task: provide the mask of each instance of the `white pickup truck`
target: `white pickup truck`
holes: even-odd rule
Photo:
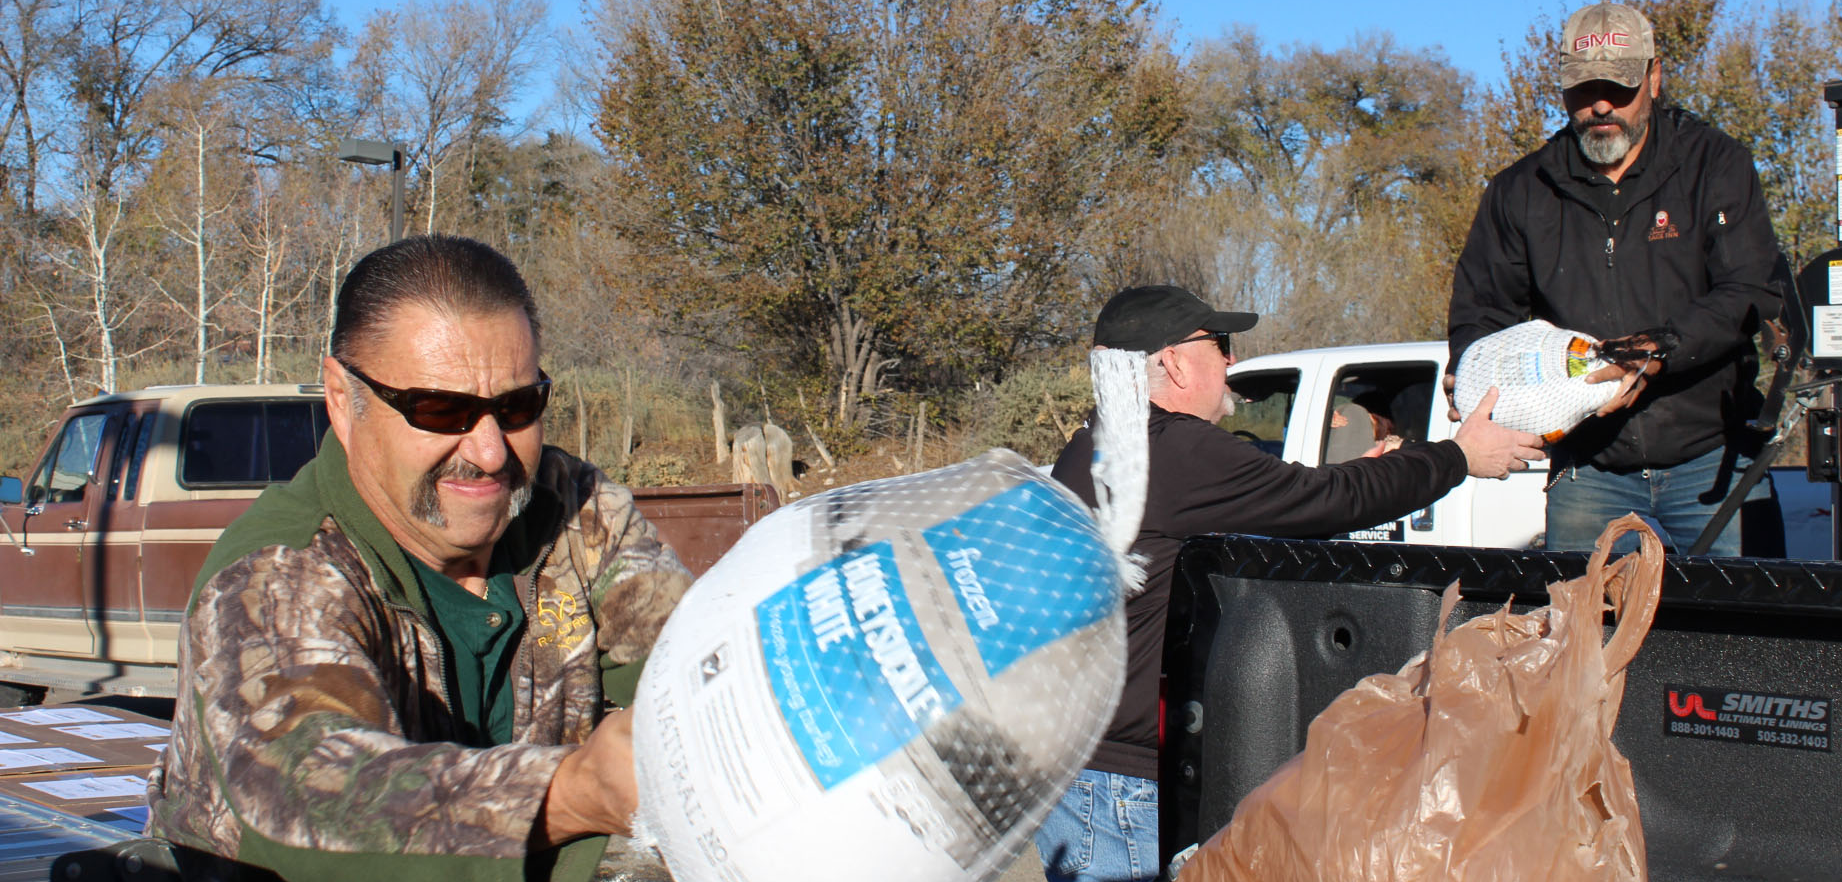
[[[1449,355],[1445,341],[1432,341],[1301,350],[1249,358],[1228,369],[1228,380],[1237,408],[1222,426],[1282,459],[1315,466],[1344,461],[1369,446],[1368,426],[1343,424],[1366,413],[1385,421],[1387,430],[1408,442],[1448,440],[1459,427],[1446,418],[1446,403],[1438,385]],[[1425,545],[1540,548],[1544,524],[1544,485],[1549,476],[1547,462],[1535,462],[1531,469],[1503,480],[1469,479],[1431,506],[1400,519],[1339,538]],[[1808,484],[1801,468],[1772,469],[1784,515],[1786,544],[1791,558],[1830,559],[1828,486]]]
[[[1440,381],[1448,355],[1444,342],[1418,342],[1302,350],[1246,359],[1228,370],[1228,381],[1236,400],[1236,412],[1223,422],[1224,427],[1280,458],[1313,466],[1333,464],[1359,454],[1355,446],[1333,442],[1333,433],[1368,433],[1369,426],[1343,425],[1350,416],[1366,412],[1392,423],[1392,433],[1407,443],[1440,441],[1452,437],[1458,426],[1448,420]],[[1538,544],[1544,527],[1543,486],[1548,475],[1546,462],[1535,462],[1529,472],[1516,473],[1505,480],[1469,479],[1429,507],[1399,519],[1339,538],[1429,545],[1528,548]]]

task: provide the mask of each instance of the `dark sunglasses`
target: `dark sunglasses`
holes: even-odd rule
[[[528,427],[539,420],[547,406],[552,380],[540,369],[538,383],[511,390],[491,398],[451,391],[422,388],[400,389],[383,384],[341,360],[341,366],[368,386],[378,398],[400,413],[412,428],[438,434],[456,435],[469,433],[487,412],[493,415],[501,431],[512,432]]]
[[[1180,340],[1169,345],[1176,346],[1192,342],[1196,342],[1213,339],[1224,357],[1229,357],[1231,353],[1230,332],[1209,332],[1205,331],[1198,335]]]

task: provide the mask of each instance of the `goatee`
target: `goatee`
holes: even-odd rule
[[[1602,116],[1591,115],[1575,118],[1571,123],[1584,158],[1595,166],[1614,166],[1620,163],[1636,144],[1640,144],[1646,135],[1650,114],[1646,107],[1636,118],[1628,121],[1615,113]],[[1616,128],[1610,133],[1597,132],[1594,126],[1612,124]]]

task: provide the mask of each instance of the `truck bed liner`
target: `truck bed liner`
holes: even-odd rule
[[[1797,561],[1671,557],[1665,571],[1662,602],[1651,634],[1630,668],[1615,742],[1633,765],[1653,879],[1833,879],[1842,857],[1842,769],[1829,740],[1827,708],[1842,686],[1842,564]],[[1165,652],[1167,708],[1161,841],[1166,855],[1225,827],[1238,801],[1302,748],[1309,723],[1334,697],[1366,675],[1394,671],[1429,646],[1438,622],[1439,591],[1459,580],[1464,598],[1447,627],[1510,602],[1519,610],[1546,604],[1546,584],[1583,573],[1587,554],[1205,536],[1189,540],[1178,559]],[[1732,717],[1718,707],[1725,696],[1739,709],[1768,711]]]

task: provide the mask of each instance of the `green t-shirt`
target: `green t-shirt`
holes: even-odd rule
[[[514,702],[508,685],[510,668],[525,622],[512,574],[495,553],[484,599],[477,596],[405,551],[427,598],[436,629],[445,645],[448,669],[445,673],[471,746],[489,746],[507,743],[512,739]]]

